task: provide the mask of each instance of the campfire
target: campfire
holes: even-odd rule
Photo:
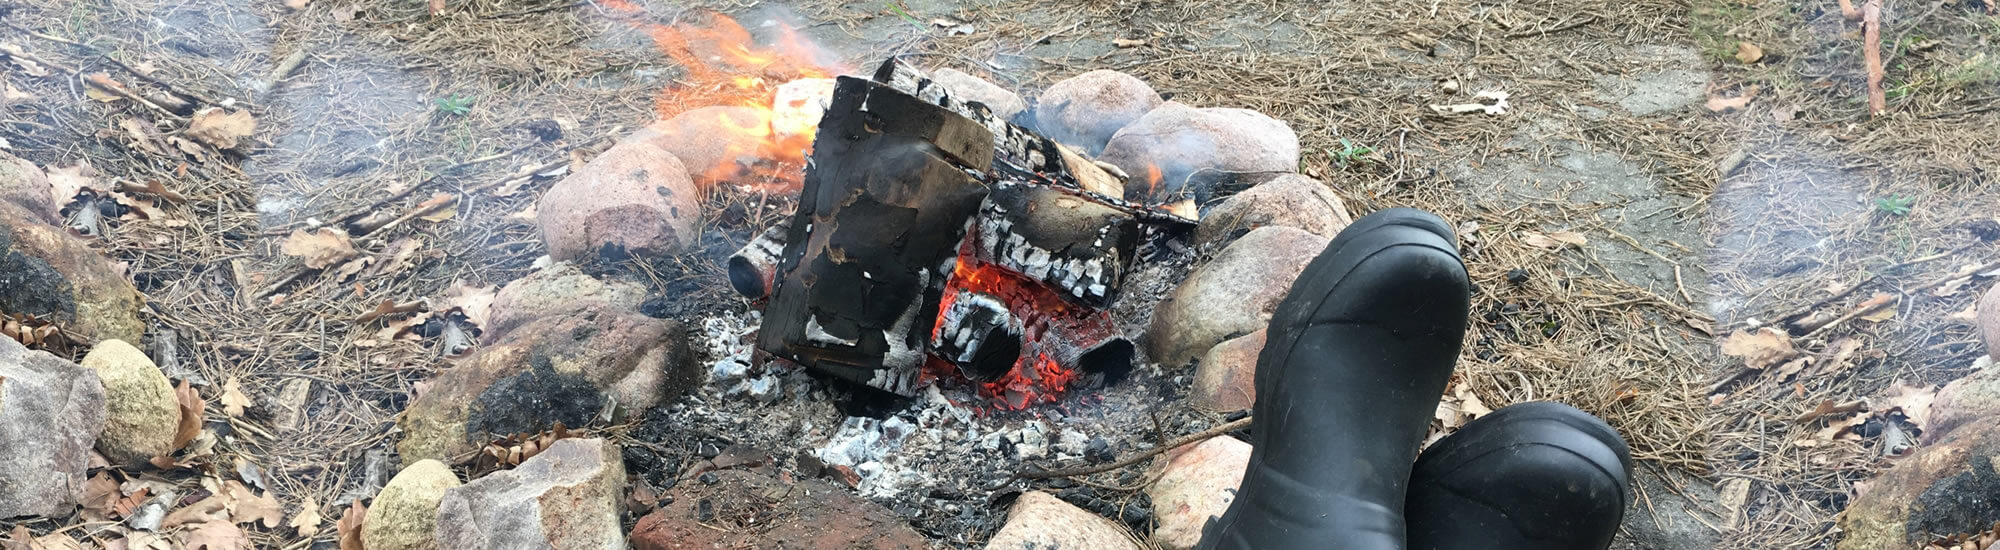
[[[729,260],[730,278],[738,292],[764,301],[764,323],[757,347],[768,353],[867,386],[909,397],[938,379],[959,378],[977,384],[979,394],[1003,410],[1054,401],[1084,378],[1116,379],[1131,368],[1135,346],[1114,326],[1106,310],[1117,295],[1122,275],[1161,240],[1191,230],[1193,220],[1105,194],[1120,192],[1127,184],[1053,141],[997,117],[982,103],[964,100],[914,67],[892,59],[868,78],[844,76],[835,80],[807,165],[798,208],[789,221],[766,230]]]

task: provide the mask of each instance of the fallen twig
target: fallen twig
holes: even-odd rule
[[[1886,96],[1882,84],[1885,75],[1881,54],[1881,0],[1867,0],[1862,9],[1863,17],[1864,52],[1867,74],[1869,110],[1871,115],[1878,116],[1886,112]]]
[[[1570,30],[1598,22],[1598,17],[1593,16],[1586,16],[1578,20],[1551,28],[1535,30],[1513,33],[1504,36],[1508,39],[1515,39],[1540,36]]]
[[[159,104],[132,91],[121,83],[117,82],[104,73],[94,73],[81,76],[84,81],[100,89],[154,109],[166,117],[179,120],[185,120],[186,118]]]
[[[1013,473],[1009,480],[1018,479],[1046,479],[1087,475],[1119,469],[1179,447],[1249,427],[1255,417],[1246,417],[1241,419],[1227,423],[1199,432],[1178,438],[1148,450],[1133,454],[1115,461],[1102,465],[1030,472],[1020,471]]]
[[[1814,328],[1805,334],[1797,338],[1803,340],[1854,318],[1874,312],[1884,307],[1892,307],[1900,301],[1892,295],[1880,294],[1875,297],[1865,301],[1850,311],[1820,326]]]

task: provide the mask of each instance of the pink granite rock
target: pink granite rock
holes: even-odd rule
[[[1185,550],[1193,548],[1200,540],[1203,528],[1211,517],[1219,517],[1227,510],[1247,468],[1252,446],[1228,435],[1212,438],[1169,451],[1169,460],[1157,482],[1146,490],[1153,504],[1157,524],[1149,540],[1163,550]]]
[[[1226,247],[1207,263],[1197,268],[1156,308],[1146,339],[1148,354],[1152,359],[1169,368],[1179,367],[1204,354],[1213,346],[1227,339],[1257,331],[1266,326],[1277,305],[1289,291],[1293,281],[1311,260],[1323,250],[1330,239],[1295,228],[1274,226],[1256,229]]]
[[[643,141],[620,142],[553,186],[539,201],[536,214],[551,256],[559,260],[582,260],[610,253],[614,257],[622,255],[650,256],[672,254],[685,249],[696,240],[700,209],[699,195],[680,160],[663,149]]]
[[[1136,200],[1162,197],[1181,190],[1191,174],[1206,169],[1246,173],[1295,171],[1299,163],[1300,147],[1297,136],[1286,123],[1252,110],[1231,108],[1197,108],[1171,101],[1163,104],[1118,131],[1103,149],[1099,159],[1119,167],[1130,174],[1148,174],[1150,167],[1157,167],[1161,176],[1159,184],[1150,188],[1143,177],[1128,186],[1126,198]]]
[[[1191,404],[1206,411],[1229,412],[1250,409],[1255,401],[1254,377],[1258,356],[1266,342],[1266,330],[1261,329],[1249,334],[1224,341],[1211,348],[1204,356],[1196,372],[1191,397]]]
[[[1140,79],[1124,73],[1107,70],[1094,70],[1055,83],[1038,99],[1035,117],[1038,128],[1043,135],[1094,155],[1101,151],[1118,131],[1161,104],[1163,100],[1153,88]]]

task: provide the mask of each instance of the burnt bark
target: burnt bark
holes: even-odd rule
[[[993,135],[985,127],[950,110],[876,82],[842,76],[819,128],[798,207],[787,236],[757,345],[765,351],[835,375],[895,393],[913,393],[944,275],[941,269],[954,255],[966,224],[988,191],[977,175],[990,171],[994,156]]]

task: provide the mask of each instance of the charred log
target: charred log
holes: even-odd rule
[[[975,250],[977,257],[1054,287],[1077,304],[1100,309],[1108,307],[1115,297],[1123,273],[1128,269],[1143,230],[1133,214],[1070,191],[1052,187],[1003,183],[995,185],[974,221],[978,234]]]
[[[983,126],[950,110],[872,81],[842,76],[819,128],[798,207],[787,235],[757,345],[765,351],[841,377],[903,395],[915,391],[942,274],[936,270],[954,256],[966,222],[988,191],[977,176],[992,169],[994,136]]]
[[[1021,353],[1022,323],[998,297],[961,289],[948,302],[951,306],[939,313],[940,325],[933,351],[955,365],[966,378],[978,382],[993,382],[1013,368]]]
[[[791,225],[791,218],[783,218],[776,224],[766,229],[728,259],[727,266],[728,277],[733,289],[745,297],[759,299],[766,297],[770,292]]]

